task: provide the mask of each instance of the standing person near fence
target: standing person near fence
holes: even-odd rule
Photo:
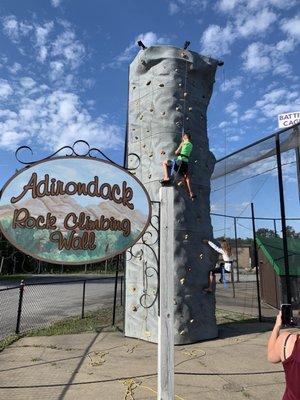
[[[204,239],[203,243],[207,244],[217,252],[222,255],[223,261],[224,259],[224,264],[219,267],[217,267],[210,271],[209,276],[209,283],[208,287],[203,290],[207,293],[211,293],[213,291],[213,287],[215,283],[215,276],[216,272],[221,274],[220,282],[226,281],[225,274],[226,273],[230,273],[233,261],[231,247],[229,243],[225,240],[221,240],[221,247],[219,247],[212,242],[208,240]]]
[[[280,329],[282,324],[281,311],[277,316],[275,324],[268,342],[268,354],[267,352],[268,361],[272,363],[277,363],[282,362],[283,367],[285,372],[286,386],[285,392],[282,400],[300,400],[300,335],[296,333],[292,333],[287,331],[280,333]]]

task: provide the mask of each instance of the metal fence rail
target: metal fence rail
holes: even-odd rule
[[[113,325],[115,321],[115,312],[117,297],[122,305],[123,301],[123,276],[115,277],[102,277],[72,280],[50,281],[36,283],[21,281],[20,285],[0,289],[0,340],[10,335],[15,334],[23,333],[30,330],[47,326],[55,322],[71,316],[81,316],[83,319],[87,311],[94,311],[100,308],[107,307],[111,307],[111,317]]]

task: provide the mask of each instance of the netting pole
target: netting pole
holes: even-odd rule
[[[277,230],[276,219],[273,220],[274,226],[274,232],[276,238],[277,236]]]
[[[81,316],[82,320],[84,318],[85,302],[85,298],[86,284],[86,280],[83,281],[83,286],[82,301],[82,314]]]
[[[236,260],[237,276],[237,282],[239,282],[239,265],[238,248],[237,231],[237,224],[236,217],[234,217],[234,226],[235,242],[236,256]]]
[[[300,200],[300,148],[299,146],[295,148],[296,162],[297,176],[298,186],[299,202]],[[294,134],[299,134],[299,127],[297,126],[298,127],[294,127]]]
[[[252,227],[253,231],[254,251],[254,262],[256,274],[257,297],[258,304],[259,322],[262,322],[261,303],[260,294],[259,280],[258,269],[258,255],[256,239],[255,217],[254,212],[254,205],[255,204],[251,203],[251,207]]]
[[[114,295],[113,312],[113,317],[112,324],[114,327],[115,323],[116,311],[117,291],[118,278],[119,266],[119,257],[117,258],[116,273],[115,278]]]
[[[24,280],[21,280],[20,286],[19,289],[19,301],[18,305],[17,318],[16,329],[15,333],[18,334],[20,333],[20,325],[22,310],[23,299],[24,289]]]
[[[287,296],[287,303],[291,304],[291,294],[290,277],[289,268],[288,247],[286,231],[286,220],[285,211],[284,190],[283,185],[282,166],[281,159],[280,138],[278,132],[276,135],[276,146],[277,166],[278,176],[279,194],[280,200],[281,220],[282,228],[283,250],[284,254],[285,276]]]

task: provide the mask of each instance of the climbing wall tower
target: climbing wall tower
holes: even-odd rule
[[[190,161],[193,190],[198,197],[192,202],[182,186],[175,184],[174,199],[174,215],[169,215],[175,222],[174,237],[175,276],[170,278],[170,284],[174,282],[175,344],[185,344],[216,337],[218,333],[215,316],[215,295],[203,293],[203,288],[207,287],[209,270],[215,265],[217,256],[208,246],[202,243],[202,238],[212,238],[212,229],[210,217],[210,178],[214,168],[215,158],[209,150],[206,122],[206,111],[211,95],[218,61],[193,52],[170,46],[153,46],[140,51],[130,66],[129,81],[129,102],[127,147],[128,165],[145,186],[152,201],[159,201],[160,180],[162,176],[162,160],[175,158],[174,152],[181,141],[182,131],[191,133],[194,146]],[[126,277],[125,336],[157,342],[157,327],[158,301],[156,301],[158,283],[156,254],[158,254],[159,241],[156,230],[158,223],[158,203],[153,203],[152,225],[144,238],[145,244],[138,243],[127,256]]]

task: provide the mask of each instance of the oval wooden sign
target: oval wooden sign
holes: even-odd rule
[[[39,162],[21,170],[8,180],[2,190],[0,201],[0,228],[6,238],[16,247],[23,252],[36,258],[47,262],[59,264],[83,264],[94,263],[111,258],[129,248],[139,240],[149,225],[151,214],[151,205],[148,193],[140,181],[124,169],[106,161],[90,157],[58,157]]]

